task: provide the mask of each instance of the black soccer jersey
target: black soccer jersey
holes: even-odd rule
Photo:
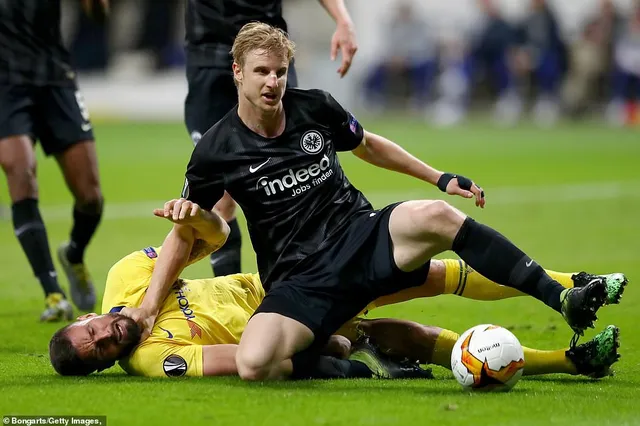
[[[330,94],[319,90],[288,89],[283,98],[286,121],[284,133],[276,138],[264,138],[247,128],[237,115],[237,108],[231,111],[206,133],[196,146],[187,169],[184,196],[205,209],[211,209],[226,189],[242,208],[247,220],[253,247],[256,253],[261,280],[267,289],[275,282],[283,280],[297,263],[324,246],[330,238],[347,225],[353,213],[373,209],[365,197],[350,183],[339,164],[337,152],[353,150],[362,142],[363,129],[352,115],[344,110]]]
[[[74,84],[74,76],[70,64],[70,56],[62,41],[60,26],[60,0],[0,0],[0,83],[9,84],[44,85],[57,85],[70,86]]]
[[[188,0],[186,12],[186,33],[187,55],[190,64],[201,66],[223,66],[227,61],[229,69],[231,65],[229,51],[237,34],[243,25],[252,21],[264,22],[287,31],[286,23],[282,15],[282,0]]]

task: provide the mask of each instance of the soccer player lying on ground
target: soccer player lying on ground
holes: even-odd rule
[[[245,213],[262,283],[268,292],[243,332],[236,359],[239,374],[245,381],[307,376],[317,363],[317,356],[331,335],[374,300],[426,282],[431,258],[450,249],[473,268],[497,284],[508,285],[534,297],[562,315],[578,336],[596,320],[596,312],[607,300],[605,279],[594,279],[584,287],[565,289],[538,264],[499,232],[478,222],[442,200],[416,200],[394,203],[377,211],[349,181],[339,163],[337,151],[352,151],[357,157],[373,165],[415,177],[451,195],[474,199],[476,206],[485,207],[484,191],[469,178],[432,168],[386,138],[366,131],[328,92],[316,90],[285,89],[294,46],[283,31],[263,23],[249,23],[239,31],[232,48],[234,77],[239,94],[238,105],[207,132],[194,149],[187,170],[182,199],[169,202],[158,214],[176,223],[165,241],[155,274],[140,306],[122,312],[141,323],[153,323],[168,293],[183,269],[194,241],[192,233],[181,228],[187,223],[208,221],[207,216],[226,190]]]
[[[164,302],[150,336],[138,345],[142,328],[129,318],[117,313],[121,308],[138,306],[149,284],[160,249],[149,247],[128,255],[115,264],[108,273],[102,308],[103,315],[88,314],[56,333],[50,343],[51,362],[58,373],[65,375],[83,375],[112,366],[117,359],[128,374],[148,376],[169,376],[236,375],[235,354],[240,338],[248,320],[264,297],[264,290],[257,274],[237,274],[217,278],[193,280],[179,279]],[[346,360],[342,361],[324,356],[313,378],[366,377],[424,377],[415,362],[436,364],[448,368],[452,348],[458,337],[454,332],[413,322],[390,319],[369,320],[359,317],[348,322],[338,333],[346,337],[332,336],[324,353]],[[525,348],[525,374],[567,373],[603,377],[617,358],[617,328],[610,326],[590,341],[568,350],[542,351]],[[433,260],[426,282],[409,293],[405,291],[375,301],[368,309],[418,297],[425,297],[450,293],[481,300],[495,300],[524,294],[493,283],[471,269],[462,260]],[[573,275],[547,271],[567,287],[587,284],[594,276],[583,273]],[[369,336],[384,352],[412,360],[412,363],[400,364],[380,353],[372,346],[360,341],[351,353],[351,344],[363,336]],[[621,273],[604,276],[610,284],[612,302],[616,303],[625,280]],[[190,256],[190,263],[209,254],[200,242]]]

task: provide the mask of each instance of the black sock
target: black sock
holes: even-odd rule
[[[85,251],[100,222],[102,215],[102,202],[100,202],[80,207],[79,205],[74,206],[73,215],[74,222],[71,232],[69,245],[67,251],[67,257],[70,263],[83,263]]]
[[[296,354],[292,357],[293,371],[291,379],[331,379],[354,378],[371,378],[373,375],[372,371],[363,363],[359,361],[338,359],[330,356],[318,355],[314,352],[309,352],[308,350]]]
[[[215,276],[222,276],[239,273],[241,272],[241,234],[237,219],[234,219],[228,223],[230,229],[230,233],[225,244],[217,251],[211,254],[211,265]]]
[[[15,234],[19,241],[36,277],[37,277],[46,295],[53,293],[60,293],[64,294],[57,280],[57,275],[54,268],[47,236],[46,230],[38,208],[38,201],[35,199],[25,199],[12,204],[12,214],[14,230]]]
[[[454,240],[452,249],[467,263],[480,274],[497,283],[515,288],[536,298],[559,312],[561,308],[560,293],[564,290],[563,286],[553,279],[535,262],[500,233],[467,217]]]

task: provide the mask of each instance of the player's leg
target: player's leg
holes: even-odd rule
[[[446,259],[440,260],[432,259],[427,279],[423,285],[402,290],[396,293],[378,298],[371,304],[369,308],[398,303],[419,298],[424,298],[447,294],[453,294],[470,299],[487,301],[504,299],[528,295],[514,288],[498,284],[486,278],[470,267],[463,260],[453,259]],[[566,288],[574,287],[574,281],[571,274],[546,270],[548,274]]]
[[[367,342],[357,342],[348,360],[322,354],[328,349],[341,350],[341,348],[314,345],[314,334],[310,328],[295,320],[276,313],[261,312],[253,316],[244,330],[236,356],[236,363],[239,375],[243,380],[252,381],[279,380],[288,378],[297,379],[373,378],[432,378],[431,372],[412,364],[400,364],[383,355],[374,347]]]
[[[25,135],[19,135],[0,139],[0,162],[6,176],[12,203],[11,207],[14,231],[32,268],[34,274],[37,278],[45,294],[45,310],[40,317],[41,321],[47,322],[73,319],[73,314],[71,306],[65,299],[65,295],[59,284],[51,256],[47,232],[38,205],[38,187],[36,179],[36,162],[32,139]]]
[[[424,325],[409,321],[384,318],[373,320],[362,320],[358,326],[361,332],[369,336],[386,353],[419,361],[421,363],[438,365],[450,370],[452,349],[460,336],[455,332],[437,327]],[[609,374],[611,365],[619,359],[618,348],[618,329],[614,326],[608,326],[591,340],[575,347],[556,350],[539,350],[523,346],[525,365],[524,375],[535,375],[561,373],[575,375],[579,374],[594,377],[602,377]]]
[[[585,287],[566,289],[546,273],[542,267],[502,235],[490,227],[480,224],[442,200],[435,201],[411,201],[400,204],[392,211],[389,224],[389,230],[393,243],[393,256],[398,268],[403,271],[411,271],[418,268],[434,256],[446,250],[452,250],[470,266],[484,276],[499,284],[513,287],[536,298],[562,314],[576,333],[581,333],[596,320],[595,312],[606,302],[606,286],[603,279],[595,279]]]
[[[427,279],[423,285],[402,290],[396,293],[380,297],[369,305],[368,309],[399,303],[419,298],[426,298],[446,294],[454,294],[468,299],[487,301],[499,300],[527,295],[514,288],[498,284],[486,278],[470,267],[464,261],[457,259],[446,259],[440,260],[432,259]],[[544,270],[550,277],[557,281],[565,288],[580,287],[587,285],[594,279],[599,277],[605,280],[607,292],[607,304],[618,304],[628,282],[625,275],[621,273],[614,273],[601,275],[591,274],[586,272],[570,273]]]
[[[218,67],[209,67],[187,66],[188,93],[185,102],[185,124],[195,145],[205,132],[230,111],[237,102],[237,90],[234,83],[230,64],[225,63]],[[236,204],[226,191],[223,197],[216,205],[215,209],[229,225],[230,233],[225,245],[211,255],[211,265],[215,276],[223,276],[241,272],[241,235],[236,216]]]
[[[44,118],[41,124],[41,141],[43,148],[48,155],[54,155],[61,169],[67,185],[74,198],[74,205],[72,211],[73,222],[69,240],[58,247],[58,256],[70,284],[71,298],[76,306],[85,311],[92,311],[96,302],[95,290],[89,273],[84,262],[84,254],[89,243],[96,231],[101,220],[103,209],[103,199],[99,180],[98,163],[93,134],[88,112],[81,94],[75,87],[43,88],[38,105]]]
[[[314,339],[313,332],[303,324],[295,320],[276,313],[268,312],[260,312],[253,316],[249,321],[242,335],[236,357],[236,363],[240,377],[244,380],[273,380],[289,378],[293,373],[293,366],[292,357],[310,346]]]
[[[236,356],[236,363],[239,375],[245,380],[272,380],[288,378],[298,379],[317,378],[396,378],[431,377],[430,372],[422,370],[416,365],[405,366],[386,358],[366,342],[359,343],[349,359],[340,359],[322,354],[332,347],[326,345],[330,335],[340,326],[333,328],[335,323],[342,324],[355,315],[341,304],[337,305],[330,299],[305,295],[285,284],[281,284],[267,295],[248,323],[243,333]]]
[[[33,102],[31,90],[25,87],[1,87],[0,92],[0,164],[6,176],[11,202],[11,212],[15,235],[18,239],[35,275],[39,281],[46,298],[45,302],[46,308],[39,319],[46,321],[70,320],[74,317],[71,306],[66,300],[57,278],[51,255],[46,229],[38,207],[38,186],[36,178],[36,159],[31,136],[35,130],[32,118],[33,110]]]

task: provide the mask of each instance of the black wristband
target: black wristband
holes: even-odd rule
[[[447,185],[452,179],[457,178],[457,181],[460,188],[464,190],[470,190],[473,184],[472,180],[461,175],[454,174],[450,173],[445,173],[438,179],[437,186],[442,192],[446,192]]]
[[[446,189],[448,184],[453,178],[457,177],[457,175],[450,173],[443,173],[439,179],[438,178],[437,186],[442,192],[446,192]]]

